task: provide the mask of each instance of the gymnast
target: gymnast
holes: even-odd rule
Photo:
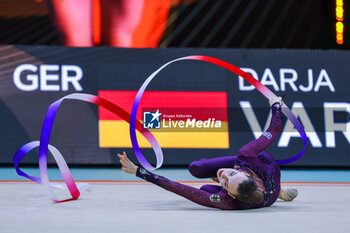
[[[285,201],[292,201],[298,194],[297,190],[292,188],[286,189],[282,189],[280,183],[280,169],[278,164],[274,158],[268,153],[264,151],[280,134],[282,130],[282,117],[281,108],[283,101],[281,97],[277,97],[269,101],[272,111],[272,117],[269,128],[259,138],[252,141],[241,148],[236,156],[227,156],[208,159],[201,159],[190,164],[188,169],[192,175],[198,178],[211,178],[222,186],[205,184],[199,189],[186,185],[172,181],[166,178],[152,173],[141,167],[138,167],[129,160],[125,152],[118,154],[124,172],[135,175],[140,178],[157,185],[165,189],[188,199],[200,205],[226,210],[259,208],[270,206],[279,198]]]

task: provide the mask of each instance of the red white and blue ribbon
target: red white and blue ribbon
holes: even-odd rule
[[[67,165],[61,153],[54,147],[49,145],[49,141],[54,120],[58,109],[63,100],[70,99],[80,100],[98,105],[110,111],[129,123],[130,135],[132,146],[136,157],[139,162],[145,169],[152,170],[159,168],[163,162],[163,154],[160,145],[152,134],[148,130],[144,129],[142,123],[136,120],[137,113],[142,96],[148,85],[156,76],[162,70],[169,65],[175,62],[185,60],[196,60],[208,62],[222,67],[242,77],[264,95],[269,100],[277,96],[252,76],[239,68],[219,59],[207,56],[186,56],[171,61],[163,65],[149,76],[142,85],[135,98],[132,108],[131,114],[130,114],[115,104],[98,96],[87,94],[78,93],[70,94],[58,100],[51,105],[48,110],[43,124],[40,141],[34,141],[26,144],[19,149],[14,156],[13,161],[18,175],[23,176],[33,181],[43,185],[47,193],[52,200],[56,202],[62,202],[77,199],[80,194],[78,187],[75,183]],[[59,186],[58,184],[54,184],[49,181],[47,169],[47,153],[49,149],[51,152],[62,174],[65,183],[72,197],[68,199],[58,200],[51,188]],[[39,166],[41,178],[30,176],[18,168],[20,162],[27,153],[39,145]],[[285,115],[293,124],[300,134],[304,145],[302,151],[293,157],[283,160],[278,160],[278,164],[289,164],[299,159],[305,151],[307,143],[307,137],[303,128],[300,123],[290,110],[286,104],[283,104],[282,111]],[[156,158],[156,167],[153,167],[145,158],[139,146],[136,134],[136,129],[146,138],[153,148]]]
[[[58,109],[63,100],[70,99],[79,100],[95,104],[104,108],[119,116],[122,119],[129,122],[131,117],[129,113],[123,109],[109,101],[94,95],[78,93],[74,93],[66,96],[56,101],[48,108],[43,125],[41,133],[40,142],[34,141],[26,144],[17,151],[13,159],[14,165],[18,175],[25,177],[44,186],[46,192],[52,201],[61,202],[77,199],[80,195],[80,193],[76,185],[68,167],[60,152],[53,146],[49,145],[49,141],[54,120]],[[49,148],[59,168],[65,183],[72,197],[64,200],[58,200],[52,191],[52,187],[59,187],[59,185],[49,182],[47,167],[47,154]],[[30,176],[18,168],[19,164],[23,157],[30,151],[39,146],[39,166],[41,178]],[[147,130],[143,128],[143,124],[137,120],[133,125],[133,129],[138,130],[149,142],[157,155],[157,165],[159,168],[162,164],[163,154],[158,154],[163,152],[154,136]],[[141,165],[145,165],[147,168],[146,160],[143,155],[138,154],[136,156]]]

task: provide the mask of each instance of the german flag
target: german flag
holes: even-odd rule
[[[229,148],[228,120],[227,105],[227,96],[226,92],[194,92],[172,91],[146,91],[142,97],[138,112],[137,119],[143,122],[146,113],[154,112],[158,111],[162,115],[157,119],[161,123],[161,127],[157,129],[149,129],[158,141],[162,148]],[[104,148],[121,147],[123,148],[132,147],[129,132],[129,124],[107,110],[101,107],[99,109],[99,133],[100,147]],[[130,113],[137,91],[112,91],[102,90],[97,94],[101,97],[117,104]],[[137,137],[140,147],[150,148],[150,145],[144,137],[137,131]],[[143,127],[147,127],[146,123]]]

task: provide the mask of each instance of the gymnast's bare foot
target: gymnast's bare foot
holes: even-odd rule
[[[298,190],[293,188],[286,188],[282,189],[281,187],[280,193],[278,198],[283,200],[286,201],[290,201],[294,200],[297,196],[298,194]]]

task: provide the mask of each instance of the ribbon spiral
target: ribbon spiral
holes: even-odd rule
[[[219,59],[213,57],[196,55],[198,56],[188,56],[179,58],[166,63],[154,72],[144,81],[135,98],[132,108],[131,114],[109,101],[100,97],[94,95],[79,93],[75,93],[67,95],[51,104],[47,111],[44,121],[41,134],[40,141],[35,141],[27,143],[18,150],[14,156],[13,161],[17,174],[43,185],[48,196],[55,202],[63,202],[77,199],[80,195],[79,190],[61,153],[54,147],[49,145],[49,141],[55,117],[58,109],[62,102],[67,99],[72,99],[79,100],[95,104],[104,108],[119,116],[122,119],[129,123],[130,135],[132,146],[136,157],[139,162],[145,169],[154,170],[160,167],[163,162],[163,154],[159,144],[151,132],[143,128],[142,122],[136,120],[139,105],[144,92],[148,85],[156,76],[159,72],[169,65],[175,62],[185,60],[196,60],[208,62],[222,67],[242,77],[251,84],[269,100],[277,96],[274,93],[248,73],[231,64]],[[65,183],[71,195],[70,199],[58,200],[50,187],[58,187],[58,184],[54,184],[49,181],[47,169],[47,150],[51,152],[59,168]],[[39,145],[39,166],[41,178],[30,176],[18,168],[20,162],[27,153]],[[300,123],[290,110],[286,104],[283,104],[282,111],[285,115],[293,124],[300,134],[304,144],[302,151],[293,157],[283,160],[278,160],[278,164],[289,164],[299,159],[305,151],[307,143],[307,137],[303,128]],[[153,167],[145,158],[139,146],[136,134],[136,129],[149,141],[156,156],[156,167]],[[82,185],[81,189],[85,188]]]

